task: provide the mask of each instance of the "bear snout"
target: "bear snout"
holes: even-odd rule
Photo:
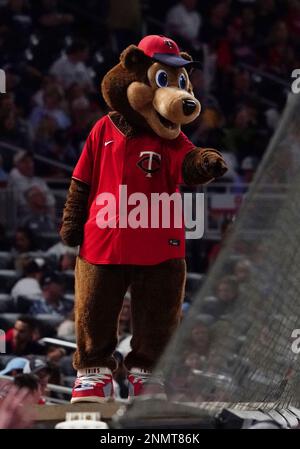
[[[176,124],[181,125],[192,122],[199,114],[201,109],[201,106],[198,100],[186,91],[171,86],[164,88],[160,88],[155,91],[153,102],[154,109],[166,119]]]
[[[187,99],[183,99],[182,104],[183,102],[183,111],[184,115],[188,116],[192,114],[196,109],[196,102],[193,100]]]

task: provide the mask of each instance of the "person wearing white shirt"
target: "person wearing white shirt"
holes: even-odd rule
[[[69,88],[74,82],[89,90],[93,90],[93,86],[92,77],[88,68],[85,64],[89,54],[89,49],[86,42],[77,40],[79,41],[74,41],[68,49],[67,52],[54,62],[50,70],[50,74],[55,76],[58,81],[66,88]]]
[[[25,277],[18,280],[11,290],[11,297],[15,300],[19,297],[23,297],[27,298],[31,300],[35,300],[41,297],[42,293],[40,283],[42,276],[42,266],[38,264],[35,260],[30,260],[27,264],[24,269],[24,273]]]
[[[193,47],[198,38],[200,29],[202,24],[202,19],[200,13],[196,9],[197,4],[197,0],[182,0],[177,4],[170,9],[167,13],[166,20],[166,35],[175,36],[181,38],[190,43]]]
[[[53,195],[44,180],[38,177],[34,176],[34,162],[31,153],[22,150],[15,155],[14,159],[14,163],[15,167],[11,171],[9,175],[8,182],[8,188],[9,188],[16,192],[19,211],[19,215],[20,214],[27,210],[27,203],[26,199],[25,194],[31,187],[38,187],[46,196],[47,206],[49,211],[54,208],[55,204],[55,199]]]

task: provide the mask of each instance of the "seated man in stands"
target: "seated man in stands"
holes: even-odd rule
[[[54,273],[54,274],[45,276],[42,282],[42,294],[41,298],[34,301],[28,313],[35,315],[40,314],[49,314],[58,316],[65,317],[73,310],[74,305],[73,301],[64,298],[64,284],[63,280],[59,274]]]
[[[33,157],[30,152],[20,151],[14,156],[14,167],[9,174],[8,187],[13,189],[18,196],[18,206],[20,215],[27,211],[27,204],[25,196],[25,192],[30,188],[34,186],[39,188],[46,196],[46,203],[49,213],[54,210],[55,202],[54,196],[53,196],[44,180],[39,177],[35,176],[35,170]]]
[[[25,263],[23,273],[24,271],[24,277],[18,280],[11,290],[11,295],[14,300],[20,297],[27,298],[30,300],[38,299],[42,296],[42,291],[40,286],[40,282],[42,278],[43,272],[43,267],[35,260],[30,259]]]
[[[46,348],[37,342],[38,328],[38,322],[33,318],[29,316],[23,316],[19,317],[16,321],[13,328],[6,332],[6,354],[12,354],[20,356],[23,356],[31,354],[45,354]]]
[[[41,405],[46,403],[44,396],[46,396],[46,392],[51,373],[52,371],[51,364],[47,361],[39,357],[33,357],[27,361],[26,365],[24,366],[23,373],[29,375],[35,376],[38,382],[39,392],[37,403]]]
[[[22,216],[21,225],[26,227],[34,232],[38,234],[42,233],[53,232],[56,230],[55,220],[47,204],[47,197],[44,191],[42,191],[40,187],[36,186],[32,186],[26,192],[25,190],[24,196],[26,200],[26,212]]]
[[[28,362],[27,358],[21,357],[15,357],[8,362],[3,370],[0,371],[0,376],[9,376],[14,377],[19,374],[23,373],[24,368]]]

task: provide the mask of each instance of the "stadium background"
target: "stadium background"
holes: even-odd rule
[[[50,363],[50,376],[46,379],[52,384],[71,387],[75,374],[71,366],[72,346],[47,340],[56,336],[69,343],[75,342],[72,310],[75,252],[60,243],[58,235],[62,211],[70,176],[91,126],[108,111],[98,90],[102,76],[118,59],[119,54],[129,43],[136,43],[143,35],[155,33],[169,35],[201,62],[203,69],[192,74],[195,93],[202,103],[202,112],[198,120],[184,130],[197,146],[215,146],[225,154],[230,170],[221,183],[213,183],[202,190],[206,193],[205,236],[199,241],[189,241],[187,247],[188,279],[183,314],[183,321],[194,292],[199,288],[230,233],[233,219],[238,211],[281,115],[291,83],[291,71],[299,66],[300,2],[279,0],[169,1],[85,1],[84,8],[81,1],[54,1],[1,0],[0,5],[0,67],[5,70],[7,94],[0,94],[0,152],[1,156],[0,179],[0,327],[6,331],[6,355],[0,355],[0,370],[14,357],[34,355]],[[200,369],[205,359],[209,359],[210,346],[219,328],[215,325],[227,306],[235,302],[242,285],[254,266],[259,266],[262,255],[257,247],[232,262],[225,276],[219,277],[214,289],[210,320],[203,312],[193,327],[188,349],[180,361],[184,379],[192,370]],[[121,360],[130,338],[130,295],[127,296],[121,318],[118,356]],[[48,395],[52,402],[68,400],[68,390],[54,388]],[[121,369],[116,378],[121,398],[127,397]],[[183,4],[191,11],[183,15]],[[17,334],[21,336],[16,344],[13,336]],[[27,341],[22,342],[25,329]]]

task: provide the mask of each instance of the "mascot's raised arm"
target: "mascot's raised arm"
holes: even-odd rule
[[[187,70],[194,64],[189,54],[180,52],[176,43],[169,38],[154,35],[145,37],[137,46],[131,45],[120,55],[120,62],[105,75],[102,84],[102,95],[112,111],[97,122],[89,135],[73,174],[64,212],[61,233],[62,240],[69,246],[81,245],[75,272],[75,313],[77,345],[74,361],[77,377],[72,395],[72,402],[89,401],[101,402],[113,399],[113,373],[118,366],[113,354],[117,345],[118,321],[124,297],[129,287],[131,295],[132,329],[131,351],[124,360],[128,373],[129,393],[131,398],[142,395],[147,378],[152,392],[159,395],[164,395],[163,377],[150,375],[179,322],[186,277],[184,225],[177,227],[171,219],[168,227],[148,223],[137,226],[121,225],[124,215],[134,214],[134,201],[123,207],[120,201],[120,186],[125,187],[128,194],[138,202],[141,195],[149,199],[153,193],[170,196],[177,192],[179,184],[192,185],[204,184],[226,173],[225,161],[217,150],[197,147],[181,132],[181,125],[190,123],[199,115],[201,107],[194,94]],[[111,215],[106,199],[121,204]]]

